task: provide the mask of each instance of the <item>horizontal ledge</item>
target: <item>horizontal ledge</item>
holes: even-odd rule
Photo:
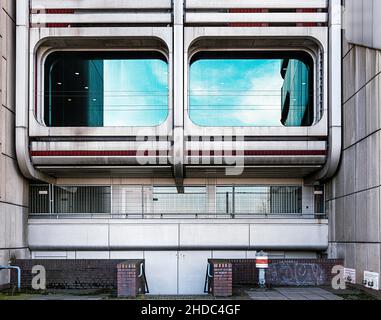
[[[163,157],[171,155],[161,155],[160,152],[168,152],[171,150],[151,150],[147,151],[127,150],[32,150],[29,154],[33,157],[82,157],[105,156],[137,157],[161,156]],[[235,156],[327,156],[327,150],[225,150],[188,150],[186,155],[193,157],[206,157],[213,156],[217,157],[222,156],[230,157]]]
[[[172,7],[171,0],[138,0],[140,1],[132,0],[80,0],[82,1],[74,0],[31,0],[31,7],[34,9],[101,9],[169,9]]]
[[[253,9],[257,8],[276,9],[283,9],[310,8],[323,9],[328,7],[328,0],[237,0],[207,0],[209,1],[201,0],[186,0],[186,9],[221,9],[238,8]]]
[[[172,23],[172,18],[170,13],[98,13],[78,13],[76,14],[32,14],[31,19],[31,24],[33,25],[40,24],[44,25],[49,23],[56,24],[60,23],[65,24],[106,24],[149,23]]]
[[[217,218],[211,219],[194,219],[181,218],[145,219],[138,218],[124,219],[126,218],[118,219],[103,218],[95,219],[84,218],[78,219],[69,218],[65,219],[53,219],[50,217],[45,219],[29,217],[31,218],[27,221],[29,226],[36,225],[44,226],[51,225],[141,225],[174,225],[190,225],[202,225],[215,226],[220,225],[224,226],[239,225],[278,225],[309,226],[313,225],[319,227],[328,225],[328,219],[304,219],[300,217],[297,219],[288,218],[272,219],[261,218],[255,219],[250,218],[224,219]]]
[[[162,153],[167,153],[171,150],[144,150],[140,151],[136,150],[33,150],[29,152],[32,157],[96,157],[106,156],[125,157],[160,157],[168,157],[168,154],[159,154]]]
[[[297,13],[299,14],[291,13],[222,13],[202,13],[199,12],[195,13],[186,13],[186,23],[191,24],[197,24],[230,23],[325,23],[328,21],[328,17],[327,13]]]
[[[286,250],[299,251],[310,250],[325,251],[328,247],[328,242],[327,245],[293,245],[269,245],[231,246],[223,246],[225,245],[218,246],[214,245],[208,246],[137,246],[64,246],[34,245],[29,246],[29,250],[52,251],[62,250],[73,251],[107,251],[111,250],[116,251],[162,251],[171,250],[175,251],[179,250],[192,251],[227,250]]]

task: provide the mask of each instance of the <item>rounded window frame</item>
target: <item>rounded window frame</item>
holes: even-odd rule
[[[318,87],[321,88],[323,84],[321,81],[318,81],[318,70],[317,66],[318,60],[313,50],[303,47],[293,47],[289,48],[281,47],[270,47],[266,48],[262,47],[257,48],[237,47],[222,48],[220,47],[194,47],[195,43],[204,40],[203,38],[199,39],[195,39],[189,47],[187,66],[187,87],[185,88],[187,105],[186,114],[190,122],[195,126],[202,129],[211,128],[216,129],[220,128],[222,129],[231,128],[235,129],[240,128],[246,129],[263,128],[287,128],[291,129],[296,128],[311,128],[318,125],[324,117],[324,113],[323,102],[318,98],[322,89],[318,90]],[[313,123],[309,126],[287,126],[283,125],[275,126],[255,126],[251,125],[233,126],[211,126],[198,124],[190,116],[190,80],[191,71],[190,70],[192,62],[194,56],[203,52],[214,52],[218,53],[225,52],[285,52],[289,53],[294,52],[305,52],[312,61],[312,76],[313,98],[312,100],[313,104]],[[320,113],[318,113],[318,109],[320,109]]]
[[[34,101],[33,116],[39,125],[49,129],[51,128],[64,129],[78,128],[97,129],[103,128],[106,129],[129,128],[150,128],[155,129],[161,127],[168,121],[171,114],[171,108],[174,109],[171,105],[171,99],[172,95],[171,88],[171,79],[170,60],[169,53],[165,50],[156,48],[148,47],[124,48],[114,47],[116,48],[100,48],[96,47],[86,48],[81,47],[55,48],[47,48],[41,53],[39,57],[36,54],[35,80]],[[168,101],[166,112],[166,117],[158,124],[151,126],[147,125],[121,126],[81,126],[83,127],[75,126],[48,126],[45,122],[45,102],[43,97],[45,96],[45,75],[46,61],[49,55],[56,52],[132,52],[155,52],[162,55],[167,66]],[[38,92],[42,92],[41,97],[39,97]]]

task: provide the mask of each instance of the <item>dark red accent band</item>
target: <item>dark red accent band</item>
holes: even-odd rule
[[[70,26],[70,24],[64,23],[47,23],[46,26],[48,28],[65,28]]]
[[[238,155],[251,156],[326,156],[328,151],[324,150],[254,150],[234,151],[222,151],[210,150],[209,153],[210,156],[234,156]],[[198,154],[198,156],[207,155],[208,151],[206,150],[201,151],[197,150],[198,151],[188,151],[188,156],[194,156]]]
[[[75,10],[73,9],[46,9],[45,12],[47,14],[74,14],[75,12]]]
[[[40,157],[59,156],[63,157],[70,156],[83,156],[87,157],[102,156],[137,156],[138,151],[134,150],[122,150],[118,151],[114,150],[112,151],[98,150],[80,150],[76,151],[68,150],[49,150],[45,151],[30,151],[31,156]],[[144,156],[148,156],[148,151],[144,151]]]
[[[228,26],[233,27],[266,27],[270,25],[267,23],[229,23]],[[229,12],[232,13],[267,13],[268,11],[268,9],[229,9]]]
[[[201,156],[206,155],[215,156],[234,156],[238,155],[251,156],[326,156],[327,154],[326,150],[246,150],[242,152],[233,150],[234,151],[222,151],[210,150],[209,152],[206,150],[198,150],[196,151],[188,150],[188,156],[194,156],[196,155]],[[68,150],[48,150],[44,151],[30,151],[31,156],[39,157],[60,156],[62,157],[69,156],[137,156],[139,151],[133,150],[119,150],[121,151],[111,150],[107,151],[103,150],[80,150],[76,151]],[[160,151],[144,151],[143,156],[151,156],[155,155],[159,157]]]
[[[296,12],[299,13],[312,13],[317,12],[317,9],[309,8],[306,8],[302,9],[297,9]],[[300,23],[297,23],[297,26],[308,27],[314,27],[318,26],[318,24],[313,22],[304,22]]]

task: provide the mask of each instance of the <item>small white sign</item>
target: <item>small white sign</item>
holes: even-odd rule
[[[364,271],[364,286],[375,290],[379,290],[379,273]]]
[[[38,191],[39,195],[47,195],[48,193],[48,191],[46,190],[40,190]]]
[[[344,268],[344,280],[349,283],[356,284],[356,270],[354,269],[348,268]]]

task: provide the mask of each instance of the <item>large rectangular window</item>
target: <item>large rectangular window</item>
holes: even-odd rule
[[[302,214],[302,187],[296,186],[218,186],[216,192],[216,210],[218,214],[256,214],[260,215],[267,214]]]
[[[163,54],[156,52],[137,51],[113,52],[87,52],[79,51],[75,52],[60,51],[49,54],[45,62],[44,83],[44,121],[47,126],[58,127],[79,127],[138,126],[157,126],[167,118],[168,112],[168,67],[166,59]]]
[[[230,51],[220,52],[210,51],[196,53],[190,61],[189,108],[190,119],[196,124],[202,126],[311,126],[314,121],[313,82],[313,60],[311,56],[304,52],[258,51]]]
[[[199,187],[194,186],[190,187],[184,187],[184,193],[178,193],[176,187],[154,187],[153,192],[153,212],[156,214],[205,214],[207,211],[207,198],[206,187]]]
[[[30,185],[30,214],[90,214],[111,213],[111,190],[110,186],[64,186],[42,185]]]

